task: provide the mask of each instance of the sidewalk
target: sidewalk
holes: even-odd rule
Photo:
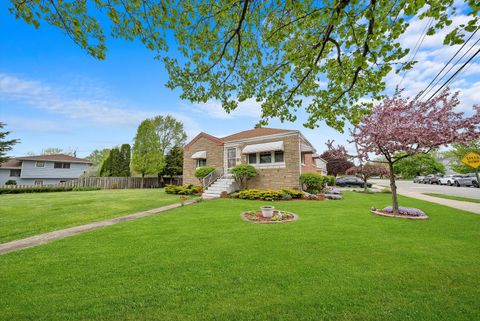
[[[0,244],[0,255],[46,243],[55,240],[60,239],[79,234],[96,229],[108,226],[149,216],[161,213],[173,209],[183,206],[180,202],[175,204],[169,205],[158,208],[140,212],[105,220],[59,230],[38,235],[22,239],[16,240],[6,243]],[[184,202],[185,205],[195,204],[197,200],[189,200]]]

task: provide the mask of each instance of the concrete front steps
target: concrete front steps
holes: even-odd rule
[[[224,177],[218,179],[203,192],[202,197],[203,199],[207,199],[216,198],[220,197],[222,192],[232,193],[233,192],[238,189],[237,188],[236,183],[234,178],[232,177]]]

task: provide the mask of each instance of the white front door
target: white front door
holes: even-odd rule
[[[229,170],[235,166],[236,166],[237,158],[237,149],[235,148],[228,148],[227,151],[227,169]]]

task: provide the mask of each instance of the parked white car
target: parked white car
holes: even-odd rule
[[[456,174],[452,174],[450,175],[446,175],[439,179],[440,184],[443,185],[447,185],[452,186],[455,184],[455,180],[458,178],[464,177],[462,176],[464,175]]]

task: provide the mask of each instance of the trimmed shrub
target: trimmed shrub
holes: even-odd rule
[[[334,176],[324,176],[324,184],[325,184],[329,186],[335,186],[336,182],[336,177]]]
[[[211,173],[215,171],[215,168],[211,166],[203,166],[198,168],[197,168],[194,174],[195,177],[201,181],[202,181],[202,179]]]
[[[258,200],[272,201],[277,200],[289,200],[293,198],[299,199],[303,197],[303,193],[293,190],[288,189],[280,190],[267,190],[250,189],[244,190],[234,194],[236,198],[237,196],[241,199]]]
[[[258,174],[257,173],[256,169],[252,166],[247,164],[240,164],[235,166],[230,170],[236,180],[240,184],[242,189],[246,189],[247,187],[247,183],[249,179],[254,177]]]
[[[300,176],[300,181],[303,186],[305,186],[306,191],[311,194],[315,194],[321,191],[323,187],[324,183],[324,177],[316,173],[305,173]]]
[[[0,188],[0,194],[10,194],[33,193],[56,192],[81,191],[86,191],[101,190],[97,187],[81,187],[59,186],[30,186],[32,187],[12,188]]]
[[[5,185],[17,185],[17,182],[14,180],[7,180],[5,183]]]
[[[186,195],[195,195],[200,194],[203,190],[201,186],[190,185],[186,186],[179,186],[171,185],[167,184],[165,187],[165,191],[167,194]]]
[[[283,192],[290,195],[293,199],[299,199],[303,198],[304,194],[302,191],[298,191],[293,189],[282,189]]]

